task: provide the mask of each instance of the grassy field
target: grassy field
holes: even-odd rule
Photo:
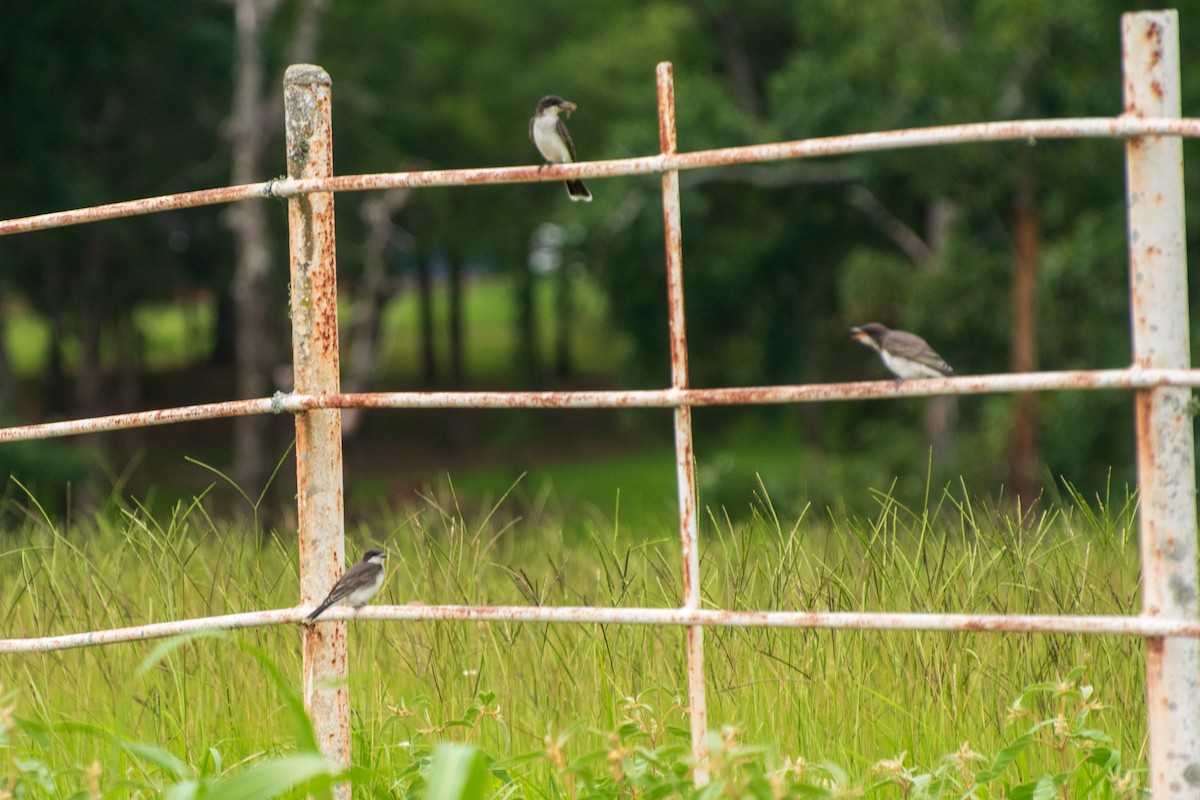
[[[485,275],[469,279],[463,298],[465,373],[472,380],[501,381],[511,374],[516,334],[517,296],[510,276]],[[185,302],[148,302],[136,307],[132,318],[141,343],[139,362],[149,371],[180,368],[207,358],[216,340],[215,297]],[[584,374],[615,375],[631,344],[607,325],[606,301],[592,278],[582,275],[572,280],[572,350],[575,368]],[[420,374],[419,299],[414,289],[404,289],[383,314],[381,373],[388,379],[409,382]],[[4,343],[15,374],[26,380],[41,374],[47,361],[51,335],[48,320],[28,307],[14,303],[5,309]],[[552,278],[540,278],[534,282],[536,318],[541,364],[550,364],[558,324],[553,313],[556,287]],[[434,344],[440,370],[445,371],[448,357],[449,287],[441,281],[432,288]],[[70,336],[65,343],[65,360],[72,365],[78,356],[78,342]],[[113,342],[104,342],[104,357],[110,365],[118,356]],[[344,327],[353,317],[349,303],[343,302],[338,314]]]
[[[1051,741],[1039,750],[1011,706],[1029,684],[1046,683],[1026,704],[1043,718],[1070,718],[1049,730],[1105,731],[1124,769],[1145,770],[1142,642],[1118,637],[709,629],[705,640],[711,728],[725,752],[730,796],[837,796],[853,789],[899,798],[920,781],[894,776],[949,773],[964,787],[1007,752],[1013,760],[977,797],[1004,797],[1005,788],[1064,770],[1079,754]],[[350,624],[356,796],[406,796],[437,780],[438,764],[471,751],[437,749],[442,742],[470,744],[486,755],[487,797],[678,796],[687,784],[683,630],[633,626],[428,623]],[[702,588],[706,608],[1121,614],[1136,611],[1138,580],[1132,502],[1078,499],[1026,526],[951,491],[925,507],[911,510],[883,495],[871,516],[806,515],[781,519],[761,495],[754,513],[736,523],[709,509],[702,523]],[[0,782],[24,780],[28,796],[124,796],[176,787],[173,797],[198,797],[196,785],[277,765],[297,780],[308,767],[293,711],[299,686],[299,628],[288,626],[189,640],[167,651],[152,642],[0,659]],[[259,531],[213,519],[202,499],[155,519],[136,507],[114,506],[93,519],[53,523],[32,506],[8,509],[0,560],[0,618],[6,638],[42,635],[292,605],[298,593],[294,531]],[[595,513],[583,524],[534,507],[463,510],[444,486],[420,509],[352,529],[352,556],[368,545],[385,545],[393,558],[382,602],[674,606],[680,603],[679,552],[673,528],[628,530]],[[814,793],[769,793],[803,777]],[[1123,796],[1120,786],[1100,779],[1101,796]]]

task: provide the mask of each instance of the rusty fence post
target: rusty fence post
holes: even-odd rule
[[[689,389],[688,360],[684,306],[679,181],[677,170],[663,172],[662,182],[664,233],[668,294],[672,389]],[[697,500],[691,406],[677,405],[674,412],[675,442],[683,574],[683,608],[699,609],[701,604],[698,543]],[[703,626],[693,625],[686,629],[690,722],[696,786],[708,784],[707,750],[705,744],[707,725],[707,708],[704,669]],[[658,95],[660,142],[662,154],[674,154],[677,150],[672,64],[668,62],[658,63],[656,72]]]
[[[1126,147],[1127,193],[1133,351],[1135,368],[1187,368],[1190,364],[1189,319],[1185,244],[1182,140],[1178,137],[1143,136],[1129,138]],[[1190,389],[1162,387],[1137,391],[1135,402],[1144,614],[1192,621],[1198,617],[1197,537],[1194,435]],[[1147,699],[1149,723],[1151,787],[1154,798],[1200,797],[1200,641],[1181,638],[1150,638],[1146,640]],[[1124,113],[1137,117],[1179,117],[1181,113],[1180,60],[1176,11],[1127,13],[1123,17]]]
[[[288,201],[294,382],[297,393],[332,394],[339,392],[339,368],[334,216],[334,195],[328,191],[297,195]],[[340,410],[334,409],[304,411],[296,415],[297,496],[301,603],[307,605],[318,603],[341,574],[344,558],[343,478]],[[305,702],[323,754],[337,764],[349,765],[350,753],[346,622],[326,621],[303,627],[303,687]],[[314,65],[292,65],[284,76],[288,178],[332,176],[331,81],[326,71]],[[350,797],[348,784],[339,788],[342,797]]]

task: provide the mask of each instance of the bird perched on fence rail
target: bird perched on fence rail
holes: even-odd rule
[[[382,586],[385,575],[385,554],[383,550],[372,549],[365,552],[362,559],[345,572],[335,584],[326,597],[305,620],[306,624],[315,621],[325,610],[334,605],[344,605],[352,607],[362,606],[376,594]]]
[[[912,378],[934,378],[954,375],[952,368],[918,335],[903,331],[890,329],[879,323],[872,322],[850,329],[853,338],[878,352],[885,366],[900,380]]]
[[[564,122],[560,117],[560,112],[568,115],[576,109],[576,105],[555,95],[549,95],[541,99],[537,105],[534,117],[530,119],[529,130],[530,139],[549,164],[568,164],[576,161],[576,152],[569,133]],[[572,179],[565,182],[570,199],[576,201],[591,202],[592,196],[582,180]]]

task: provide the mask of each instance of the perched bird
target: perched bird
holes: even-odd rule
[[[325,598],[305,620],[310,624],[321,614],[332,605],[362,606],[378,592],[382,585],[385,575],[384,561],[385,557],[384,550],[372,549],[364,553],[362,560],[348,569],[336,583]]]
[[[879,323],[872,322],[850,329],[853,338],[878,352],[885,366],[901,380],[912,378],[925,378],[949,376],[953,374],[952,368],[919,336],[904,331],[892,330]]]
[[[576,161],[576,153],[571,138],[563,120],[559,116],[560,112],[564,112],[568,115],[576,109],[576,105],[557,96],[551,95],[542,98],[537,105],[534,117],[530,119],[529,132],[530,138],[548,164],[568,164]],[[567,190],[571,200],[588,202],[592,201],[592,195],[581,179],[566,180]]]

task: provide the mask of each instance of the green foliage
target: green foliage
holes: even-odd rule
[[[970,751],[988,755],[968,773],[998,772],[982,786],[993,794],[1066,772],[1077,787],[1103,773],[1144,770],[1145,707],[1141,642],[1125,637],[710,628],[704,634],[710,721],[714,733],[712,775],[724,793],[755,797],[764,780],[816,796],[886,781],[873,764],[897,758],[915,783],[970,784],[942,758],[970,742]],[[353,769],[344,775],[371,795],[423,796],[439,758],[470,764],[489,796],[622,795],[645,791],[691,792],[682,631],[644,626],[424,622],[351,624],[350,642]],[[783,514],[762,488],[752,514],[736,521],[713,511],[702,520],[701,592],[706,606],[734,609],[1065,614],[1136,614],[1138,593],[1134,504],[1130,498],[1091,498],[1068,486],[1069,505],[1021,521],[963,494],[931,491],[928,502],[911,506],[880,492],[873,514]],[[335,778],[310,758],[316,747],[296,689],[301,666],[295,630],[284,626],[150,643],[0,658],[0,684],[12,690],[22,724],[8,775],[70,791],[86,789],[92,769],[103,784],[190,797],[232,783],[290,795],[319,789]],[[48,515],[6,532],[9,547],[0,557],[0,611],[7,637],[46,635],[293,605],[298,593],[294,536],[249,530],[214,519],[201,498],[160,519],[135,506],[58,527]],[[675,523],[642,517],[617,524],[600,512],[569,524],[546,505],[515,506],[512,495],[480,508],[437,486],[423,507],[350,529],[359,546],[384,545],[394,555],[381,603],[678,606],[681,591]],[[1110,708],[1094,751],[1082,752],[1096,725],[1093,698],[1022,687],[1082,683],[1069,670],[1082,662]],[[1079,735],[1033,726],[1060,714]],[[1119,762],[1097,764],[1101,747],[1120,752]],[[1012,720],[1012,698],[1037,717]],[[306,780],[288,789],[279,780],[286,773]]]
[[[54,441],[26,441],[0,444],[0,480],[4,481],[3,500],[0,504],[0,512],[11,512],[27,499],[37,509],[37,513],[48,513],[59,516],[69,508],[71,490],[81,487],[91,471],[87,453]]]
[[[891,795],[890,787],[915,800],[946,798],[1142,798],[1139,772],[1129,770],[1109,733],[1095,726],[1094,718],[1102,709],[1092,686],[1082,682],[1084,667],[1077,667],[1057,682],[1028,685],[1009,706],[1008,739],[992,757],[975,751],[968,742],[934,760],[932,768],[909,763],[908,752],[874,762],[863,774],[854,774],[831,762],[812,764],[802,758],[780,757],[778,744],[746,744],[740,729],[731,725],[705,735],[704,785],[697,787],[685,710],[679,703],[661,711],[639,698],[625,697],[614,730],[597,733],[604,746],[595,747],[575,741],[582,726],[577,722],[556,735],[545,735],[542,748],[498,760],[472,743],[444,739],[448,730],[465,727],[473,731],[481,718],[500,719],[484,710],[493,698],[480,694],[474,713],[426,730],[418,743],[406,743],[410,762],[392,774],[359,767],[337,776],[311,743],[298,742],[294,750],[258,760],[252,766],[222,776],[220,753],[210,747],[199,766],[189,766],[163,747],[136,742],[95,726],[64,721],[48,727],[14,717],[13,692],[0,704],[0,746],[7,754],[7,776],[0,778],[0,790],[19,798],[107,796],[116,792],[145,791],[173,799],[247,800],[308,795],[327,798],[334,780],[349,780],[358,792],[438,800],[478,800],[520,797],[646,797],[783,799]],[[50,766],[44,756],[51,736],[83,734],[112,744],[131,765],[124,777],[113,779],[95,761],[90,768]],[[1030,771],[1031,757],[1040,751],[1050,755],[1051,772]],[[274,664],[260,659],[260,667],[272,672]]]
[[[320,754],[314,732],[300,696],[271,659],[255,646],[232,640],[228,634],[212,631],[168,639],[154,648],[133,674],[138,682],[178,648],[197,642],[232,641],[235,648],[252,657],[282,696],[296,731],[287,753],[257,759],[249,766],[223,769],[224,760],[216,746],[194,748],[203,754],[198,764],[187,764],[167,747],[141,742],[120,732],[121,721],[113,721],[113,728],[68,719],[37,723],[15,717],[13,707],[0,707],[0,745],[6,745],[10,762],[6,777],[0,777],[0,790],[16,798],[126,796],[144,793],[176,800],[266,800],[278,797],[330,797],[329,787],[338,780],[345,780],[355,773],[342,774]],[[89,768],[55,765],[46,755],[53,741],[71,737],[91,741],[117,754],[118,770],[94,760]],[[6,700],[11,700],[19,694],[14,691]],[[21,741],[10,741],[19,734]]]
[[[536,162],[525,126],[537,98],[554,91],[580,103],[570,126],[581,156],[590,160],[657,152],[654,64],[674,62],[680,147],[690,149],[989,119],[1110,115],[1120,111],[1119,15],[1127,5],[1113,0],[813,3],[653,1],[580,4],[530,0],[520,10],[463,0],[423,0],[356,7],[331,3],[320,23],[319,60],[333,75],[339,172],[377,172],[411,166],[458,167]],[[1122,145],[1114,141],[1070,141],[931,148],[684,173],[682,204],[692,378],[695,385],[833,381],[877,376],[877,367],[846,338],[846,328],[871,317],[919,330],[965,375],[1009,368],[1013,197],[1021,181],[1033,183],[1041,246],[1039,361],[1042,369],[1125,365],[1129,358]],[[0,128],[8,132],[0,189],[8,216],[221,184],[230,171],[222,141],[235,36],[231,7],[200,3],[178,13],[153,0],[132,0],[87,18],[53,4],[17,2],[0,34],[0,79],[10,98],[0,110]],[[99,312],[101,364],[146,370],[197,365],[213,355],[212,338],[230,327],[215,299],[230,294],[231,242],[216,210],[198,210],[0,240],[4,321],[8,339],[39,339],[13,355],[13,369],[26,379],[52,372],[51,349],[64,361],[56,381],[70,381],[92,312]],[[560,186],[543,184],[420,190],[397,218],[405,245],[394,248],[389,279],[407,287],[415,261],[445,256],[468,266],[470,276],[502,274],[514,298],[525,291],[534,232],[547,221],[573,229],[571,264],[603,293],[601,326],[574,319],[587,370],[630,385],[664,385],[669,375],[658,181],[646,176],[598,181],[593,205],[564,203]],[[1115,466],[1118,480],[1132,479],[1123,404],[1091,393],[1085,398],[1044,397],[1040,427],[1046,489],[1061,475],[1095,491]],[[466,363],[472,379],[537,381],[534,349],[543,313],[494,297],[494,285],[468,302]],[[912,415],[881,416],[870,403],[812,408],[805,443],[817,460],[866,449],[911,450]],[[987,399],[964,411],[956,432],[972,463],[949,466],[995,488],[1006,473],[1008,401]],[[362,193],[339,196],[339,274],[350,289],[361,272]],[[265,34],[264,71],[279,76],[299,3],[285,3]],[[413,373],[415,336],[408,329],[388,335],[387,380]],[[70,393],[54,383],[35,386],[53,412]],[[1198,17],[1182,14],[1180,41],[1194,41]],[[1199,97],[1185,58],[1184,109]],[[915,251],[899,246],[896,227],[924,244]],[[27,308],[49,322],[35,331],[21,317]],[[193,306],[200,312],[172,315],[161,304]],[[1187,239],[1195,251],[1199,214],[1193,213]],[[270,232],[282,252],[282,210]],[[268,309],[285,337],[283,306]],[[1189,184],[1200,166],[1186,159]],[[621,335],[612,348],[610,322]]]

